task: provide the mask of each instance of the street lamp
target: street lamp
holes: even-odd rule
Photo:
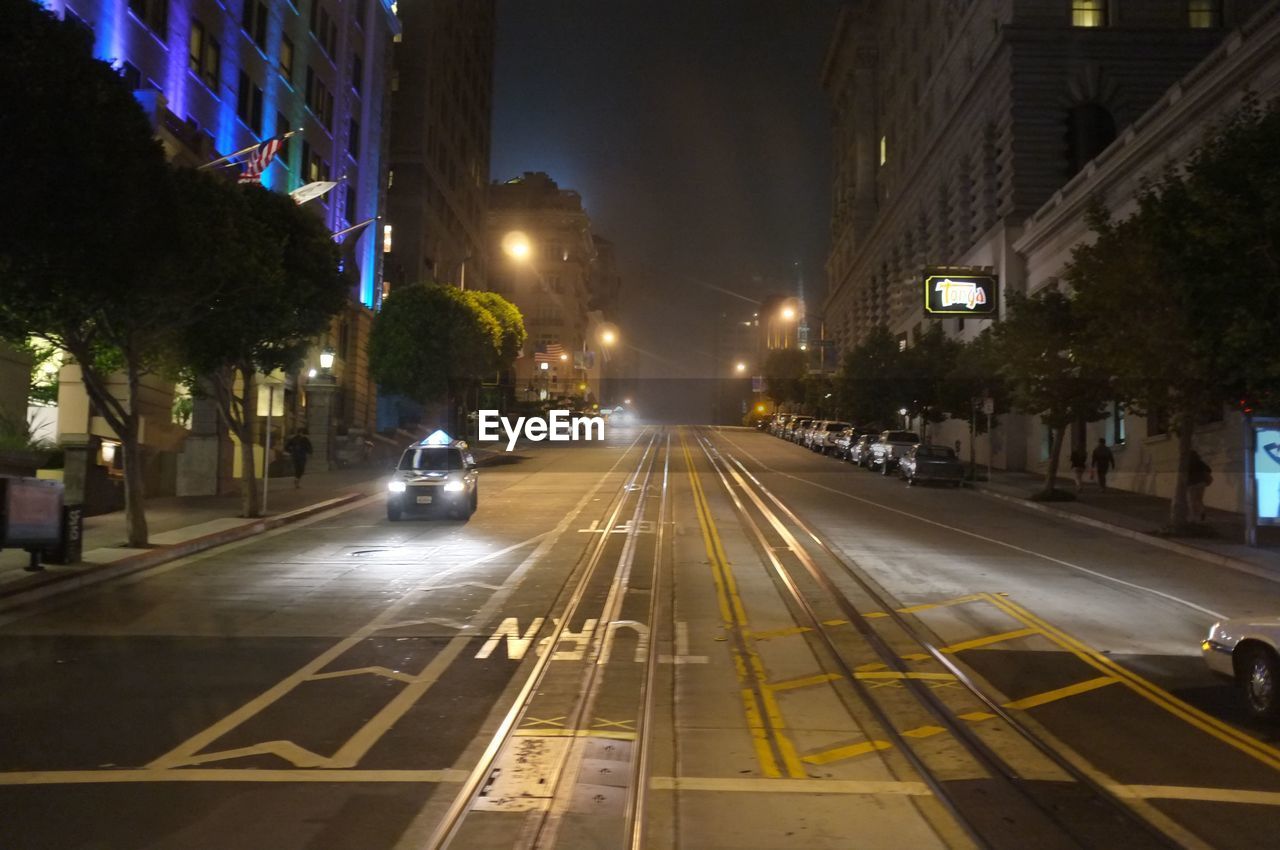
[[[529,237],[521,231],[511,231],[504,235],[501,245],[503,251],[512,258],[525,263],[532,257],[532,247]]]
[[[745,372],[747,369],[747,364],[741,361],[735,364],[735,371],[740,374]]]
[[[796,311],[792,306],[788,305],[783,307],[780,314],[783,319],[787,321],[793,321],[796,317]]]
[[[332,349],[327,347],[321,351],[319,358],[320,366],[323,372],[327,373],[331,370],[335,359],[335,355]]]
[[[610,346],[615,344],[617,340],[617,333],[611,329],[606,329],[601,332],[600,338],[603,345]]]

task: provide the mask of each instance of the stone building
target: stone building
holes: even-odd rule
[[[942,321],[948,334],[969,340],[994,319],[925,318],[921,275],[928,265],[986,268],[999,277],[998,316],[1005,292],[1028,290],[1027,262],[1017,247],[1027,219],[1162,97],[1169,85],[1189,71],[1265,3],[1261,0],[983,0],[916,3],[856,0],[842,8],[823,68],[822,81],[830,100],[834,138],[831,247],[827,263],[828,290],[823,310],[825,336],[836,341],[837,353],[857,344],[874,326],[884,325],[907,346],[933,321]],[[1005,429],[993,447],[996,465],[1023,469],[1028,451],[1023,429]]]

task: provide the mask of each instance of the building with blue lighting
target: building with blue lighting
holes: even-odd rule
[[[334,189],[307,203],[335,234],[365,222],[372,222],[342,237],[343,260],[355,282],[348,310],[335,319],[327,338],[317,340],[313,359],[298,374],[283,376],[284,416],[279,425],[306,424],[315,430],[313,411],[308,410],[308,375],[323,350],[333,351],[333,391],[323,407],[332,412],[323,430],[333,436],[373,429],[377,394],[367,375],[364,343],[382,296],[383,234],[379,218],[385,206],[392,42],[401,30],[390,0],[55,0],[42,0],[48,9],[91,30],[95,56],[110,63],[134,90],[172,162],[200,166],[290,131],[296,131],[262,175],[266,187],[287,193],[315,181],[336,181]],[[226,443],[212,416],[203,415],[198,403],[189,435],[153,446],[158,452],[183,452],[189,458],[179,459],[176,486],[178,493],[210,493],[225,489],[234,475],[235,453],[213,448]],[[340,447],[321,436],[316,459],[322,468]],[[91,423],[61,423],[61,432],[96,431]],[[152,481],[151,492],[166,492],[165,481]],[[203,437],[207,450],[195,451]]]

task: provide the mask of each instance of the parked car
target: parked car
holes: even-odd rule
[[[805,431],[813,422],[813,418],[801,417],[795,420],[788,430],[787,436],[789,440],[798,444],[802,443]]]
[[[938,445],[920,444],[909,449],[900,459],[899,470],[901,476],[909,486],[921,481],[937,481],[949,483],[956,487],[962,486],[965,471],[963,465],[952,448]]]
[[[478,504],[478,476],[477,465],[465,442],[453,439],[445,432],[437,430],[421,441],[413,444],[404,451],[387,486],[386,512],[389,521],[399,521],[405,514],[446,512],[457,518],[467,519],[476,511]]]
[[[820,419],[816,419],[806,428],[801,444],[807,448],[813,448],[814,437],[821,433],[825,426],[828,420]]]
[[[823,421],[819,427],[812,432],[810,440],[810,449],[825,455],[833,453],[835,449],[835,440],[841,432],[852,427],[850,423],[836,420]]]
[[[1215,623],[1201,646],[1203,656],[1211,671],[1232,679],[1241,689],[1246,707],[1255,718],[1280,720],[1280,692],[1277,688],[1277,680],[1280,675],[1280,618],[1259,617],[1255,618],[1234,618]]]
[[[832,440],[833,446],[831,454],[838,459],[848,459],[850,450],[852,445],[857,439],[859,435],[855,427],[851,426],[843,429],[835,435]]]
[[[789,417],[789,414],[775,414],[769,421],[767,429],[768,433],[775,436],[779,436],[781,431]]]
[[[847,454],[847,459],[859,467],[869,467],[870,459],[870,449],[879,436],[873,433],[864,433],[859,435],[851,441]]]
[[[878,468],[882,474],[887,475],[896,468],[899,460],[911,447],[919,443],[919,437],[916,433],[907,431],[893,431],[887,430],[882,432],[877,440],[870,445],[870,458],[868,464],[871,468]]]

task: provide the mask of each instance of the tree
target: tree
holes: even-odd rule
[[[480,308],[489,312],[499,325],[501,335],[494,367],[495,371],[502,373],[509,370],[522,350],[527,338],[527,334],[522,315],[516,305],[495,292],[479,290],[469,290],[465,295]]]
[[[176,294],[163,273],[176,224],[163,153],[131,91],[108,64],[92,59],[89,33],[26,0],[0,0],[0,149],[0,161],[9,165],[0,207],[0,334],[17,341],[36,335],[69,353],[81,368],[85,388],[97,411],[122,443],[128,540],[131,546],[147,545],[138,389],[145,374],[168,367],[177,334],[197,304]],[[123,371],[127,388],[124,399],[112,394],[108,378],[116,371]]]
[[[491,369],[502,341],[502,328],[490,312],[481,308],[465,292],[437,284],[403,287],[385,300],[371,331],[368,351],[370,372],[384,391],[404,395],[420,402],[447,402],[451,408]]]
[[[949,384],[962,344],[945,335],[940,324],[935,323],[902,354],[899,363],[900,378],[897,391],[903,406],[911,417],[920,417],[924,423],[922,441],[927,442],[928,424],[942,422],[955,399]]]
[[[805,398],[805,378],[807,374],[807,356],[804,352],[794,348],[771,350],[764,361],[763,371],[766,387],[766,395],[777,404],[791,403],[796,404],[803,402]]]
[[[1008,395],[1001,372],[1001,364],[994,334],[987,328],[978,337],[962,345],[957,355],[954,366],[946,382],[946,408],[954,418],[963,411],[969,423],[969,459],[971,475],[976,464],[974,435],[987,432],[986,419],[981,413],[985,399],[992,399],[992,414],[1002,414],[1008,411]]]
[[[897,420],[897,412],[902,405],[898,401],[901,394],[900,380],[902,376],[903,358],[896,339],[883,325],[877,325],[860,344],[845,354],[835,382],[835,391],[841,415],[860,425],[874,425],[883,427]]]
[[[1069,297],[1053,288],[1047,288],[1030,297],[1014,292],[1008,293],[1008,318],[994,326],[992,333],[1001,373],[1007,384],[1014,407],[1027,414],[1038,414],[1050,431],[1049,465],[1040,499],[1062,498],[1055,487],[1061,449],[1067,429],[1078,421],[1091,421],[1100,418],[1113,393],[1102,374],[1088,366],[1084,351],[1084,320]]]
[[[1139,412],[1165,416],[1178,439],[1178,462],[1168,530],[1179,534],[1189,529],[1185,479],[1197,424],[1239,398],[1275,398],[1280,378],[1280,355],[1276,348],[1275,316],[1280,315],[1280,172],[1274,165],[1274,152],[1280,144],[1280,109],[1274,101],[1264,109],[1251,99],[1223,124],[1213,128],[1182,167],[1171,166],[1138,191],[1136,212],[1122,221],[1113,221],[1106,210],[1095,205],[1088,219],[1097,241],[1077,247],[1065,275],[1090,318],[1090,334],[1099,365],[1113,372],[1119,396]]]
[[[173,175],[179,186],[190,263],[175,272],[188,290],[213,292],[212,300],[182,336],[180,355],[192,386],[202,386],[214,400],[221,419],[240,444],[244,516],[261,515],[261,494],[256,482],[254,448],[257,442],[257,376],[297,365],[316,337],[344,307],[351,287],[339,270],[339,252],[322,221],[288,197],[255,185],[241,186],[201,172],[182,170]]]

